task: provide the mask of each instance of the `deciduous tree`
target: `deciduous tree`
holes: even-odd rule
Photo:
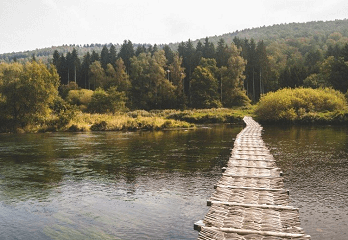
[[[192,107],[197,108],[210,108],[221,107],[221,103],[219,99],[218,88],[218,82],[214,72],[215,72],[217,68],[215,59],[208,59],[202,58],[200,63],[195,69],[193,73],[191,90],[192,96]]]
[[[10,126],[12,131],[16,131],[19,127],[23,128],[30,124],[34,125],[42,123],[49,113],[50,111],[49,104],[53,102],[54,98],[58,95],[59,76],[53,64],[49,69],[41,62],[32,61],[22,65],[18,63],[6,64],[4,63],[0,64],[0,98],[1,118]]]

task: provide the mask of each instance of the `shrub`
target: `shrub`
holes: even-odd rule
[[[124,111],[128,109],[125,106],[126,99],[125,94],[124,92],[118,92],[116,88],[117,87],[112,87],[106,91],[100,88],[99,88],[93,93],[92,98],[88,106],[88,111],[92,113],[114,113],[118,111]]]
[[[59,95],[64,99],[66,99],[68,95],[68,93],[72,90],[77,90],[79,89],[78,85],[74,82],[69,82],[68,84],[59,86]]]
[[[79,106],[79,107],[82,111],[86,110],[88,105],[91,101],[93,93],[93,91],[92,90],[82,89],[80,90],[70,90],[66,99],[67,101],[68,102],[73,105]]]
[[[321,113],[339,111],[345,109],[346,103],[344,95],[340,92],[329,88],[319,89],[304,88],[290,89],[287,88],[269,93],[262,97],[255,110],[255,114],[259,121],[293,121],[311,118],[310,116],[314,113]]]
[[[96,123],[91,126],[91,130],[94,131],[103,131],[107,130],[107,123],[106,121],[102,121],[97,123]]]

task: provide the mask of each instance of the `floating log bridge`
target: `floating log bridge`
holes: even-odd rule
[[[214,187],[216,189],[207,203],[210,208],[204,219],[194,224],[194,229],[199,231],[198,240],[218,239],[225,240],[250,240],[303,239],[310,239],[310,236],[305,234],[303,230],[300,226],[299,213],[299,209],[289,205],[289,191],[284,190],[284,186],[282,177],[282,172],[276,166],[275,160],[265,145],[261,137],[262,127],[250,117],[245,117],[244,120],[246,127],[237,135],[229,162],[227,167],[223,169],[223,173],[221,179]]]

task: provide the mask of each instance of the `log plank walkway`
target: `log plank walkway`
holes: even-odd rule
[[[204,219],[194,224],[194,229],[199,231],[198,240],[218,239],[225,240],[265,240],[288,239],[310,239],[310,236],[305,234],[303,230],[300,226],[299,213],[299,209],[289,205],[289,192],[283,189],[284,187],[281,170],[277,167],[274,159],[265,145],[261,137],[262,127],[250,117],[244,117],[244,121],[247,125],[237,136],[234,145],[227,167],[223,169],[224,173],[219,181],[214,187],[216,189],[207,203],[210,208]]]

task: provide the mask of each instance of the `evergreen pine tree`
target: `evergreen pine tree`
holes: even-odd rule
[[[104,45],[102,49],[100,58],[101,66],[102,66],[104,70],[106,70],[107,64],[110,63],[109,55],[109,51],[106,45]]]
[[[111,44],[109,51],[109,63],[111,63],[115,69],[116,67],[117,53],[115,45]]]
[[[131,58],[135,55],[134,48],[132,42],[129,40],[124,40],[124,41],[121,47],[120,51],[118,55],[118,57],[122,58],[126,67],[127,72],[129,72],[130,68],[130,63],[131,65],[130,58]]]

